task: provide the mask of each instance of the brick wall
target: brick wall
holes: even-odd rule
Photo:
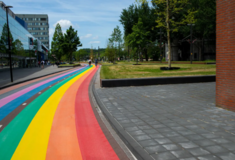
[[[216,41],[217,39],[216,46],[216,62],[217,66],[216,77],[216,104],[219,108],[220,107],[235,111],[235,0],[217,0],[217,24],[216,28],[217,36]]]

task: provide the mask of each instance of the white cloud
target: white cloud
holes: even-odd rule
[[[58,21],[52,26],[56,27],[57,23],[59,23],[62,29],[66,29],[70,27],[71,26],[72,26],[74,25],[70,22],[72,21],[66,20],[62,20],[64,19]]]
[[[96,43],[100,43],[100,41],[90,41],[89,43],[91,44]]]
[[[82,37],[79,39],[83,39],[92,37],[92,34],[88,34],[84,36],[80,36]]]
[[[97,36],[95,36],[91,39],[98,39],[100,37]]]

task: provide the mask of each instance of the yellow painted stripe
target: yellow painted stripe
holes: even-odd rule
[[[49,138],[52,124],[55,112],[60,101],[66,91],[72,84],[89,71],[90,70],[95,68],[93,66],[92,68],[86,71],[72,79],[62,86],[50,96],[46,102],[43,105],[35,116],[30,124],[27,129],[12,157],[11,159],[14,160],[20,160],[18,159],[27,160],[42,160],[46,159],[46,155]]]

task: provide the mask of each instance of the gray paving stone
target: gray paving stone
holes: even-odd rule
[[[136,136],[132,135],[135,139],[137,141],[141,141],[150,139],[152,138],[147,135],[138,135]]]
[[[134,131],[141,130],[137,127],[135,126],[133,127],[125,127],[125,130],[128,131]]]
[[[200,160],[219,160],[221,159],[216,156],[212,155],[207,155],[205,156],[196,157]]]
[[[186,138],[181,136],[175,136],[173,137],[168,137],[170,140],[176,143],[181,143],[190,141]]]
[[[189,149],[188,151],[195,156],[202,156],[210,154],[209,152],[201,148],[191,148],[193,149]]]
[[[155,139],[158,138],[164,138],[164,136],[163,135],[159,133],[154,133],[156,134],[149,134],[150,137]]]
[[[204,134],[200,134],[206,138],[210,138],[211,139],[221,137],[218,135],[216,135],[212,133],[208,133]]]
[[[212,146],[204,147],[205,149],[206,150],[214,154],[217,153],[221,153],[228,152],[228,150],[224,148],[217,145],[216,146]]]
[[[172,143],[172,141],[166,138],[158,138],[154,140],[156,141],[160,144],[167,144]]]
[[[194,156],[189,152],[186,150],[179,150],[177,151],[172,151],[170,152],[176,156],[176,157],[181,159],[182,158],[190,158]]]
[[[163,147],[160,145],[154,145],[156,146],[151,146],[145,147],[145,150],[150,154],[157,153],[166,152],[167,150]]]
[[[199,146],[194,143],[190,141],[188,142],[179,143],[179,146],[180,144],[183,148],[188,149],[192,148],[196,148]]]
[[[147,125],[143,125],[145,126],[139,126],[137,127],[143,130],[151,129],[153,128]]]
[[[198,160],[196,158],[192,157],[191,158],[187,158],[181,159],[179,160]]]
[[[152,139],[148,140],[138,141],[138,142],[142,147],[155,146],[159,144],[155,141],[155,140]]]
[[[135,131],[130,131],[129,134],[131,135],[135,135],[133,136],[138,135],[142,135],[146,133],[141,130],[137,130]]]
[[[152,155],[152,157],[153,157],[158,160],[173,160],[177,158],[170,152],[162,152],[164,153],[160,153]]]
[[[216,139],[210,139],[213,141],[220,144],[230,143],[231,142],[223,138],[218,138]]]
[[[149,134],[153,134],[156,133],[154,134],[159,133],[154,129],[150,129],[148,130],[144,130],[145,133]]]
[[[227,149],[231,151],[235,151],[235,144],[233,143],[226,143],[228,144],[224,144],[220,145]]]
[[[179,146],[175,144],[166,144],[162,146],[167,149],[169,151],[181,150],[183,149]]]
[[[235,154],[231,153],[224,153],[222,154],[218,154],[219,157],[224,160],[235,160]]]
[[[200,146],[209,146],[217,144],[216,143],[209,139],[205,139],[201,140],[198,140],[193,142]]]
[[[191,135],[186,136],[186,138],[192,141],[195,141],[205,139],[205,138],[199,135],[195,134]]]

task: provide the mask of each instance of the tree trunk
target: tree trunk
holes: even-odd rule
[[[148,61],[149,58],[148,55],[147,49],[145,49],[144,52],[146,61]]]
[[[165,1],[167,2],[167,9],[166,18],[167,28],[167,32],[168,46],[168,67],[171,68],[171,48],[170,33],[169,18],[169,0]]]

